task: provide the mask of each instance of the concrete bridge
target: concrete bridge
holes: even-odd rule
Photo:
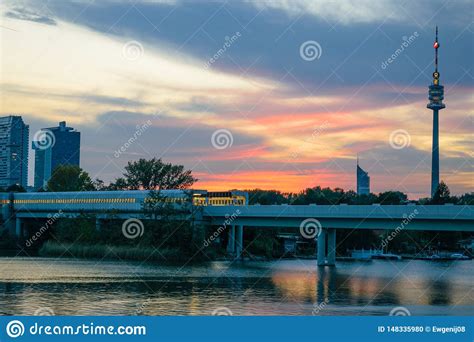
[[[336,229],[356,229],[387,230],[397,232],[401,230],[436,231],[465,231],[474,232],[474,206],[434,205],[421,206],[417,205],[359,205],[355,206],[343,205],[256,205],[254,206],[229,206],[223,207],[215,206],[203,208],[203,218],[210,220],[208,224],[220,226],[227,221],[232,221],[228,225],[229,242],[228,251],[240,257],[243,247],[243,232],[245,226],[268,228],[298,228],[303,237],[313,237],[317,239],[318,265],[335,265],[336,235]]]
[[[474,206],[458,205],[421,206],[417,205],[293,205],[193,205],[185,199],[198,193],[200,197],[204,191],[188,192],[181,190],[170,190],[166,193],[169,201],[179,206],[190,205],[189,217],[205,225],[217,226],[228,232],[229,236],[228,252],[240,258],[244,249],[243,236],[245,227],[256,227],[264,229],[277,228],[297,228],[302,236],[318,239],[318,265],[335,265],[336,229],[379,229],[393,231],[405,230],[432,231],[465,231],[474,232]],[[0,201],[4,221],[17,236],[22,235],[22,220],[30,218],[48,218],[59,213],[61,217],[75,217],[82,214],[94,215],[99,226],[102,219],[108,218],[112,213],[114,218],[127,219],[132,217],[144,220],[149,219],[142,209],[149,191],[93,191],[93,192],[33,193],[0,194]],[[229,203],[226,199],[216,203]]]

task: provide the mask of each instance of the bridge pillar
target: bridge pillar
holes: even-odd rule
[[[18,216],[15,220],[15,236],[18,238],[22,237],[23,233],[22,225],[22,221],[20,217],[19,219]]]
[[[317,238],[317,265],[320,266],[324,266],[326,263],[325,257],[326,255],[326,238],[327,232],[325,229],[321,229],[321,231],[318,237]]]
[[[16,218],[13,217],[9,217],[5,220],[4,225],[5,227],[9,234],[9,235],[14,236],[16,236]]]
[[[235,252],[235,225],[232,225],[232,226],[228,228],[228,239],[227,248],[227,252],[229,255],[233,255]]]
[[[235,257],[237,260],[241,260],[242,259],[243,243],[243,227],[242,225],[238,225],[236,230],[236,234],[235,251]]]
[[[327,261],[326,265],[331,266],[335,266],[336,256],[336,229],[328,229],[327,252]]]

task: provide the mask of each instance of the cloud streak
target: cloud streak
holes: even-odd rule
[[[351,1],[342,1],[324,6],[318,1],[279,2],[237,3],[205,3],[198,7],[187,3],[151,3],[138,1],[132,7],[126,2],[80,3],[54,2],[47,13],[53,24],[42,17],[39,3],[30,2],[27,10],[18,11],[15,6],[3,10],[4,24],[14,30],[2,30],[2,44],[10,53],[2,55],[1,114],[22,114],[33,131],[65,120],[83,133],[82,166],[94,176],[110,181],[119,176],[128,159],[160,157],[193,169],[200,180],[196,187],[214,189],[263,187],[292,191],[317,185],[354,189],[355,157],[358,153],[372,178],[373,191],[399,189],[417,197],[427,195],[431,140],[431,112],[426,109],[427,89],[432,69],[431,26],[417,27],[418,3],[407,3],[414,17],[392,18],[389,13],[400,4],[359,2],[356,9]],[[441,170],[455,194],[474,188],[472,177],[472,73],[469,68],[473,50],[464,49],[472,34],[452,25],[443,30],[442,80],[446,87],[446,108],[440,116]],[[380,64],[415,28],[421,35],[385,71]],[[324,51],[320,59],[308,63],[299,56],[301,42],[318,39]],[[401,151],[390,148],[389,136],[398,129],[407,130],[412,144]],[[221,150],[212,147],[211,136],[219,128],[232,132],[233,145]],[[243,35],[207,69],[206,62],[225,42],[225,36],[238,31]],[[118,159],[113,154],[148,119],[153,123]]]
[[[57,25],[56,20],[51,17],[41,14],[31,10],[25,8],[17,7],[5,12],[4,17],[22,20],[29,21],[42,24],[51,25]]]

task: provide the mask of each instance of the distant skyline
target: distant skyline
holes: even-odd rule
[[[473,154],[474,56],[472,16],[474,5],[469,1],[406,1],[400,5],[392,1],[328,2],[321,1],[223,2],[197,4],[186,1],[91,1],[74,2],[6,1],[0,5],[0,31],[2,48],[0,88],[1,92],[0,116],[21,115],[30,128],[30,141],[37,130],[64,121],[81,132],[81,166],[93,177],[109,182],[119,177],[129,159],[160,157],[169,162],[184,164],[199,180],[194,187],[212,190],[261,188],[294,191],[318,185],[356,190],[356,155],[370,176],[372,193],[394,190],[406,192],[411,198],[428,197],[430,190],[432,112],[426,108],[434,64],[434,28],[439,25],[441,83],[445,86],[445,108],[440,114],[440,179],[446,182],[455,195],[474,190]],[[29,168],[29,183],[33,184],[33,167]],[[30,150],[30,167],[35,155]]]

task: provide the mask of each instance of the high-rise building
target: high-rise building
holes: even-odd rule
[[[368,172],[364,171],[359,165],[359,161],[357,157],[357,168],[356,172],[357,182],[357,194],[360,195],[366,194],[366,195],[370,194],[370,178],[368,174]]]
[[[35,135],[35,141],[32,142],[32,147],[35,151],[35,163],[34,186],[37,189],[44,187],[50,178],[55,168],[61,165],[80,165],[80,132],[78,132],[71,127],[67,127],[65,120],[56,127],[44,128]]]
[[[29,137],[29,126],[24,123],[21,116],[9,116],[5,117],[0,117],[0,187],[7,187],[11,185],[18,184],[25,188],[27,187],[28,171],[28,159]]]
[[[429,87],[429,101],[427,107],[433,111],[433,124],[432,147],[432,159],[431,182],[431,196],[433,197],[439,185],[439,110],[446,108],[442,101],[444,98],[444,87],[440,85],[439,78],[440,75],[438,71],[438,50],[439,46],[438,39],[438,27],[436,27],[436,36],[434,44],[435,54],[435,70],[433,73],[433,83]]]

